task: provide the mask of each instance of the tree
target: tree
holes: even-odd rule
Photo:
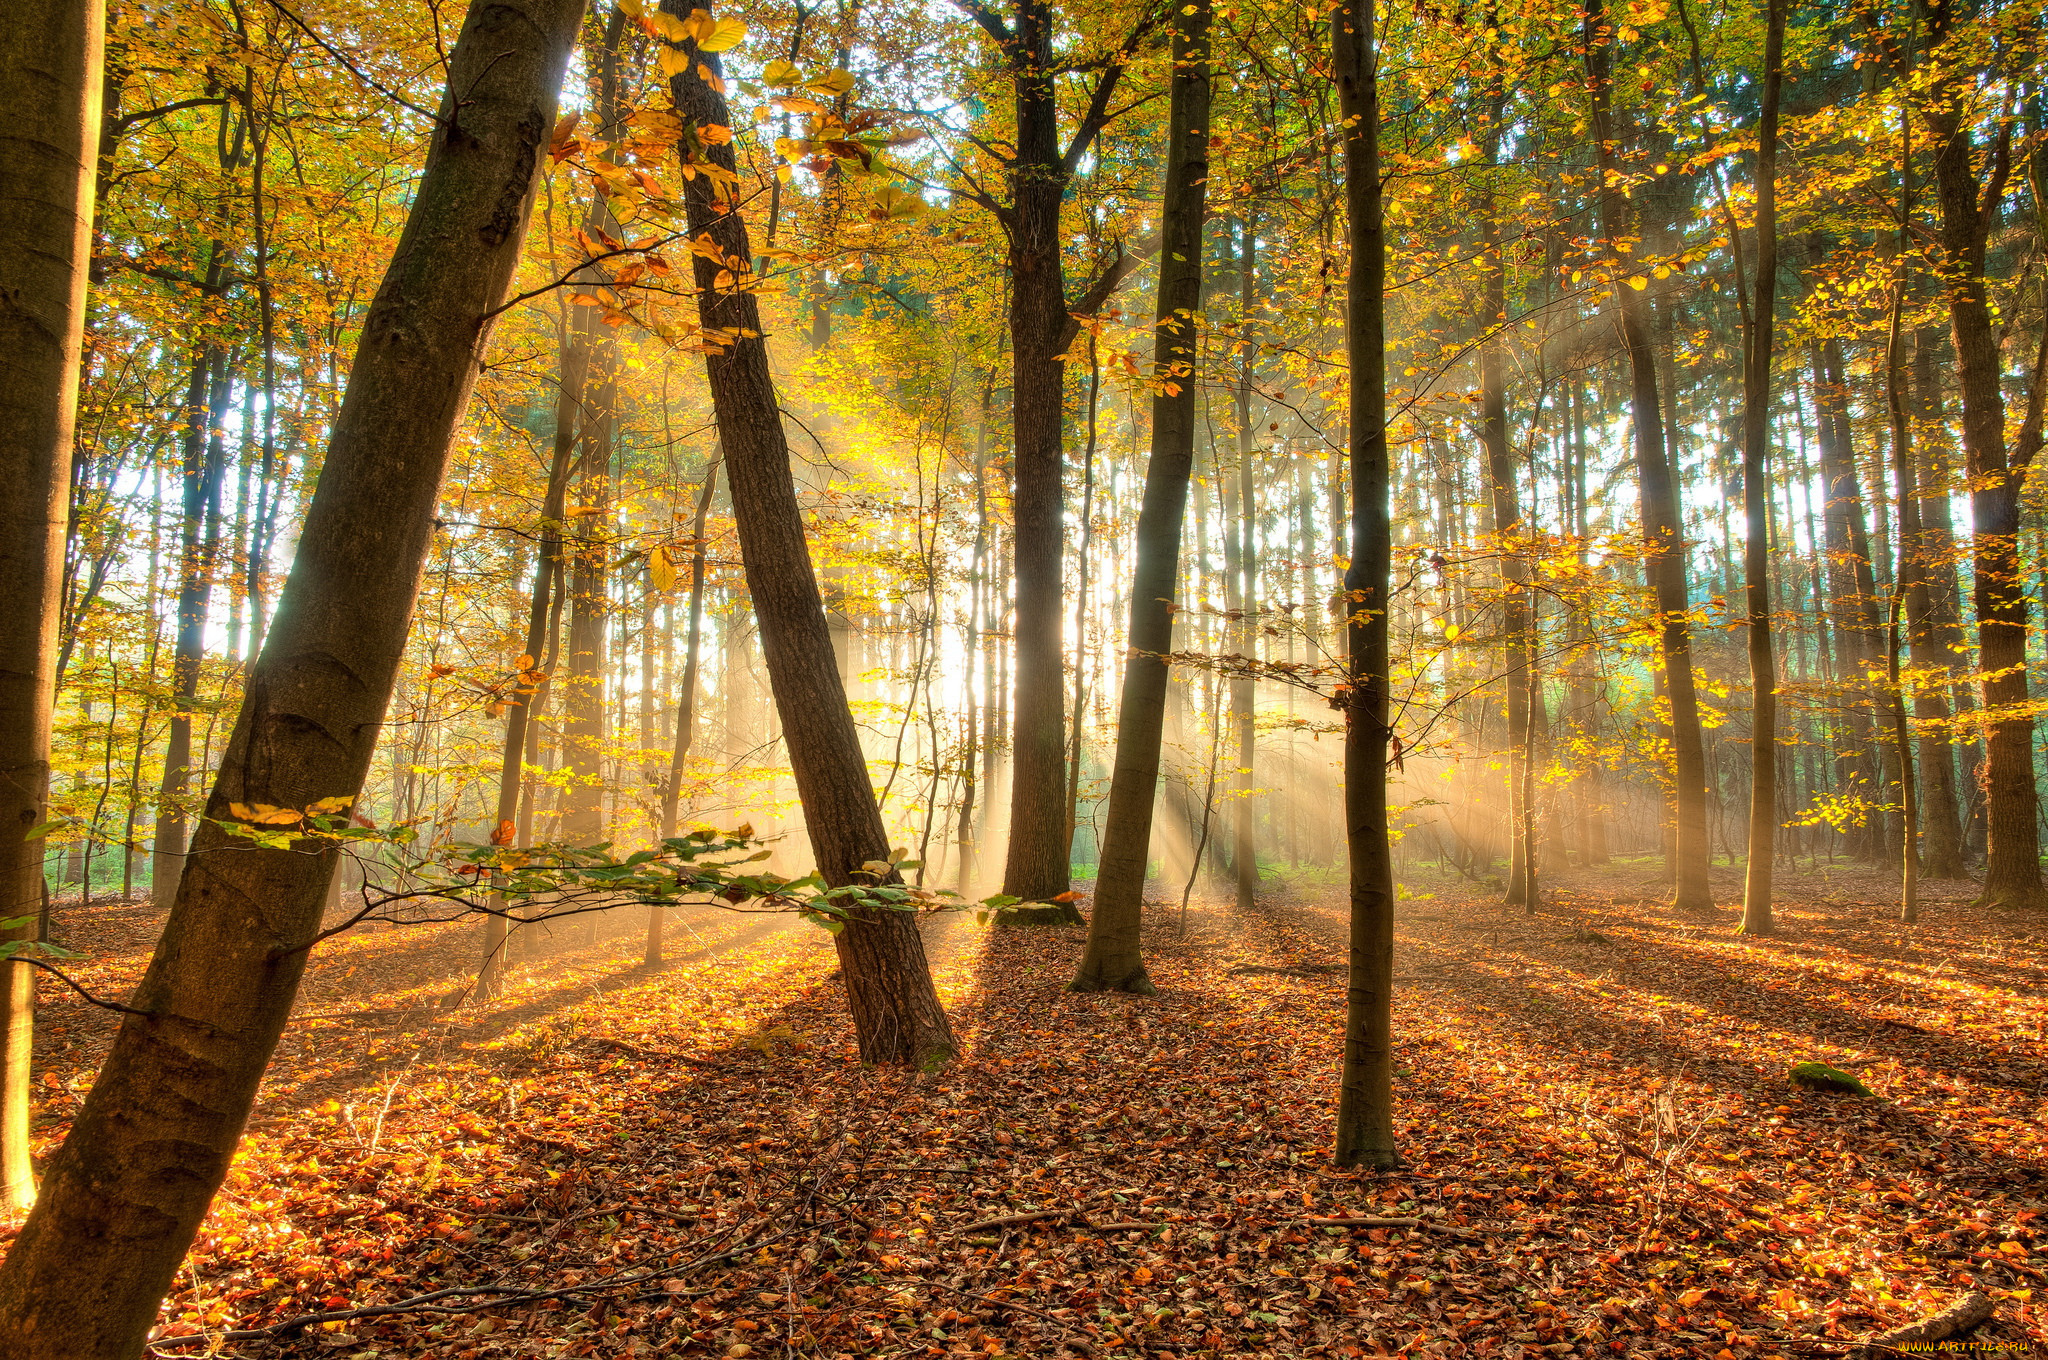
[[[1111,117],[1111,104],[1132,53],[1149,31],[1149,18],[1101,66],[1075,132],[1061,146],[1054,46],[1058,18],[1049,0],[1014,0],[1010,21],[977,0],[958,1],[1003,52],[1015,89],[1015,151],[1008,161],[1012,189],[1007,204],[972,188],[966,195],[997,216],[1008,239],[1014,464],[1012,555],[1016,587],[1016,664],[1010,826],[1002,891],[1029,902],[1050,902],[1070,888],[1069,835],[1065,802],[1064,675],[1062,600],[1065,353],[1078,332],[1072,314],[1091,314],[1102,306],[1134,263],[1120,252],[1072,305],[1067,298],[1060,217],[1068,186]],[[1074,907],[1010,913],[1009,920],[1078,921]]]
[[[1998,325],[1992,314],[1986,279],[1988,242],[2012,168],[2011,130],[2001,129],[1979,168],[1968,74],[1956,67],[1963,54],[1939,49],[1956,31],[1959,7],[1951,0],[1932,0],[1926,10],[1936,61],[1948,63],[1930,83],[1923,116],[1934,141],[1933,179],[1938,217],[1938,275],[1946,288],[1963,410],[1961,431],[1970,488],[1973,581],[1986,738],[1982,775],[1989,832],[1989,852],[1982,898],[1985,903],[2033,908],[2048,905],[2048,887],[2042,879],[2026,649],[2030,603],[2019,551],[2022,488],[2041,441],[2042,365],[2037,362],[2029,415],[2016,441],[2008,448]]]
[[[1769,460],[1772,350],[1774,341],[1777,261],[1776,164],[1786,0],[1767,0],[1767,22],[1755,180],[1755,266],[1744,319],[1743,470],[1745,525],[1744,563],[1752,703],[1751,765],[1752,771],[1748,850],[1741,931],[1752,935],[1773,933],[1773,881],[1779,813],[1777,806],[1777,669],[1773,651],[1772,618]]]
[[[1656,351],[1641,295],[1648,277],[1625,267],[1623,245],[1633,246],[1627,199],[1616,160],[1610,49],[1615,35],[1606,27],[1602,0],[1589,0],[1585,13],[1585,51],[1596,158],[1602,183],[1599,199],[1599,224],[1616,276],[1612,281],[1618,325],[1629,365],[1631,405],[1646,565],[1654,597],[1672,750],[1674,908],[1697,913],[1712,908],[1706,816],[1706,766],[1693,664],[1685,542],[1676,481],[1666,445]]]
[[[794,484],[776,384],[768,365],[747,228],[732,190],[737,162],[729,141],[703,129],[731,127],[719,56],[702,48],[696,30],[680,47],[686,64],[670,80],[675,109],[695,137],[685,139],[686,201],[700,318],[706,339],[706,367],[748,587],[751,593],[772,689],[820,877],[830,886],[900,882],[840,675]],[[947,1062],[956,1048],[949,1022],[936,994],[914,917],[906,912],[868,908],[855,911],[835,939],[863,1060],[928,1068]],[[680,18],[681,0],[664,0],[664,12]]]
[[[1393,872],[1387,808],[1387,766],[1391,733],[1389,704],[1391,559],[1384,308],[1386,264],[1379,143],[1380,114],[1376,49],[1377,0],[1347,0],[1332,16],[1332,70],[1339,97],[1350,257],[1346,280],[1345,342],[1350,361],[1348,420],[1350,488],[1349,565],[1345,573],[1344,814],[1350,897],[1347,999],[1335,1146],[1338,1166],[1396,1166],[1392,1099]]]
[[[46,1173],[41,1195],[0,1270],[0,1352],[28,1360],[124,1360],[140,1354],[158,1305],[221,1183],[292,1005],[337,858],[332,843],[309,838],[288,849],[257,848],[228,829],[256,812],[351,803],[361,790],[397,672],[429,545],[451,437],[479,371],[480,354],[517,262],[583,0],[481,0],[471,8],[448,62],[448,82],[405,230],[369,314],[290,575],[248,685],[169,919],[103,1068]]]
[[[0,31],[0,137],[11,185],[0,201],[0,258],[7,260],[8,279],[0,289],[0,503],[6,515],[0,548],[0,681],[0,941],[32,941],[44,902],[44,844],[35,829],[47,823],[59,613],[95,182],[104,14],[99,0],[29,0]],[[34,1200],[29,1116],[35,972],[27,962],[0,962],[0,1206],[17,1210]]]
[[[1153,994],[1141,953],[1142,899],[1150,858],[1153,814],[1157,799],[1182,533],[1194,457],[1203,235],[1209,167],[1208,136],[1211,95],[1208,36],[1212,15],[1210,0],[1193,0],[1172,15],[1172,74],[1154,342],[1151,446],[1136,534],[1136,561],[1130,600],[1130,647],[1119,700],[1116,744],[1103,846],[1085,953],[1070,987],[1076,991],[1117,990]]]

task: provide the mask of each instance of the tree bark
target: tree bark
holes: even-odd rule
[[[221,1182],[294,999],[337,855],[319,841],[262,850],[222,829],[235,802],[295,807],[360,793],[402,655],[454,429],[479,371],[479,350],[514,270],[583,0],[478,0],[449,59],[449,84],[406,226],[369,315],[294,563],[231,736],[170,918],[100,1075],[46,1173],[42,1193],[0,1271],[0,1353],[29,1360],[128,1360],[140,1354],[160,1301]]]
[[[1484,449],[1502,594],[1502,614],[1510,834],[1510,865],[1504,900],[1534,914],[1541,903],[1534,862],[1533,810],[1529,805],[1534,760],[1531,681],[1536,659],[1527,534],[1518,494],[1518,473],[1510,446],[1505,369],[1506,272],[1496,200],[1488,193],[1481,208],[1481,249],[1486,259],[1478,352],[1481,442]],[[1483,154],[1488,163],[1497,163],[1505,98],[1497,95]]]
[[[1252,392],[1257,353],[1251,330],[1251,316],[1256,300],[1256,213],[1247,211],[1241,225],[1243,238],[1239,254],[1241,342],[1245,348],[1236,393],[1237,440],[1236,553],[1235,651],[1246,668],[1232,676],[1230,698],[1237,746],[1233,804],[1235,905],[1242,911],[1253,907],[1260,880],[1253,798],[1256,787],[1256,684],[1250,666],[1257,661],[1259,630],[1256,617],[1258,607],[1257,484],[1255,469],[1258,441],[1252,426]]]
[[[7,281],[0,289],[0,507],[5,507],[5,531],[0,537],[0,693],[0,921],[32,918],[0,938],[32,941],[45,899],[44,840],[26,834],[47,820],[53,712],[75,414],[80,380],[85,300],[95,198],[95,144],[100,122],[103,10],[99,0],[26,0],[0,29],[0,137],[10,184],[0,203],[0,259],[7,261]],[[19,1210],[34,1200],[29,1117],[35,969],[24,963],[0,963],[0,1209]]]
[[[701,323],[718,341],[707,350],[706,365],[744,566],[774,696],[820,876],[832,887],[873,880],[860,871],[865,862],[889,859],[889,843],[831,646],[830,630],[807,542],[750,272],[752,253],[737,202],[711,173],[699,168],[685,180],[688,224],[701,249],[692,256]],[[915,918],[907,912],[873,909],[857,911],[835,938],[863,1061],[932,1067],[948,1061],[957,1046],[933,985]],[[720,59],[687,43],[688,68],[672,77],[672,99],[685,127],[731,127],[727,103],[712,81],[722,81]],[[732,176],[736,162],[729,142],[707,143],[685,164]],[[664,12],[688,14],[681,0],[664,0]],[[900,882],[893,870],[880,881]],[[1063,689],[1054,685],[1055,711]]]
[[[1350,896],[1347,1001],[1335,1145],[1337,1165],[1389,1168],[1399,1163],[1393,1135],[1392,1053],[1393,885],[1387,806],[1389,711],[1391,544],[1385,367],[1385,252],[1379,146],[1380,109],[1375,50],[1377,0],[1346,0],[1332,17],[1332,65],[1343,125],[1343,154],[1349,241],[1346,336],[1350,365],[1348,428],[1351,487],[1349,563],[1345,576],[1344,805]]]
[[[2026,649],[2029,604],[2018,549],[2021,495],[2033,449],[2008,450],[1997,324],[1991,314],[1985,279],[1987,245],[2003,183],[2010,176],[2009,149],[2002,143],[1989,149],[1984,179],[1980,179],[1962,75],[1950,74],[1934,83],[1922,113],[1933,136],[1938,231],[1963,408],[1962,437],[1970,486],[1974,580],[1986,746],[1982,775],[1988,824],[1988,859],[1982,903],[2033,908],[2048,906],[2039,862],[2038,799],[2034,776]],[[1956,16],[1952,0],[1935,0],[1928,6],[1929,36],[1937,44],[1947,36]]]
[[[1154,994],[1141,956],[1142,905],[1159,777],[1181,539],[1194,456],[1197,334],[1202,282],[1202,229],[1205,218],[1211,73],[1209,62],[1210,0],[1195,0],[1172,14],[1172,75],[1154,345],[1154,376],[1162,385],[1153,395],[1151,444],[1139,517],[1130,608],[1129,647],[1119,701],[1116,743],[1098,875],[1085,953],[1070,987],[1074,991],[1118,990]]]
[[[525,779],[526,753],[545,682],[549,632],[566,564],[562,529],[567,487],[576,440],[574,393],[580,391],[590,349],[573,337],[582,317],[571,317],[562,347],[553,449],[540,517],[541,529],[524,651],[528,671],[539,670],[541,678],[529,687],[522,677],[518,687],[532,691],[511,696],[501,757],[500,782],[491,839],[494,844],[513,845],[521,839],[517,819]],[[499,913],[486,917],[476,993],[482,999],[494,998],[501,993],[504,967],[508,959],[508,919]],[[492,905],[501,913],[506,903],[494,893]]]
[[[1667,451],[1661,412],[1656,356],[1640,290],[1619,276],[1614,281],[1619,327],[1630,365],[1632,418],[1647,572],[1655,597],[1673,756],[1674,812],[1673,829],[1674,909],[1701,913],[1713,908],[1706,822],[1706,768],[1692,657],[1686,551],[1676,485]],[[1590,0],[1586,14],[1586,58],[1597,159],[1604,184],[1600,197],[1601,227],[1613,266],[1619,269],[1624,256],[1618,247],[1629,235],[1628,205],[1616,169],[1610,70],[1611,31],[1605,32],[1602,0]]]
[[[1776,165],[1786,0],[1768,0],[1758,149],[1755,173],[1756,217],[1756,259],[1744,340],[1743,473],[1745,525],[1744,568],[1748,631],[1747,647],[1752,689],[1752,776],[1743,910],[1740,929],[1747,934],[1773,934],[1773,879],[1778,825],[1777,676],[1772,634],[1769,459],[1772,357],[1774,344],[1777,260]]]

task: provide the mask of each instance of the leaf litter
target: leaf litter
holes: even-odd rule
[[[595,1356],[1781,1356],[1831,1355],[1982,1288],[1997,1306],[1978,1343],[2020,1346],[2048,1337],[2036,1292],[2048,1284],[2040,1227],[2048,956],[2031,921],[1937,901],[1917,928],[1887,920],[1884,881],[1841,873],[1781,909],[1785,935],[1762,942],[1662,910],[1592,875],[1531,918],[1452,886],[1402,908],[1397,969],[1397,1172],[1345,1172],[1327,1155],[1343,1000],[1341,890],[1276,887],[1253,912],[1199,903],[1181,940],[1164,906],[1146,922],[1159,998],[1068,994],[1079,929],[984,929],[956,916],[926,924],[935,972],[965,1049],[957,1064],[931,1076],[859,1067],[827,937],[784,919],[704,911],[678,913],[667,967],[638,967],[639,911],[603,926],[572,925],[514,969],[503,1001],[467,999],[473,927],[355,931],[323,946],[231,1174],[165,1307],[154,1344],[159,1355],[501,1358]],[[111,1036],[114,1017],[56,997],[41,1012],[39,1136],[54,1147]],[[149,912],[116,902],[68,914],[89,988],[120,996],[147,960]],[[1802,1089],[1788,1073],[1810,1061],[1855,1073],[1876,1100]]]

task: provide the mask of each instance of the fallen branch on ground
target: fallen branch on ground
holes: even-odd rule
[[[1993,1315],[1993,1303],[1985,1293],[1972,1291],[1943,1311],[1920,1321],[1900,1326],[1868,1339],[1857,1353],[1869,1360],[1932,1348],[1931,1343],[1939,1342],[1981,1324]]]

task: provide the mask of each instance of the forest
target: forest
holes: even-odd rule
[[[2048,6],[2020,0],[753,0],[12,0],[0,36],[0,642],[0,1360],[1077,1357],[1872,1357],[2048,1349],[2048,727],[2048,150]]]

